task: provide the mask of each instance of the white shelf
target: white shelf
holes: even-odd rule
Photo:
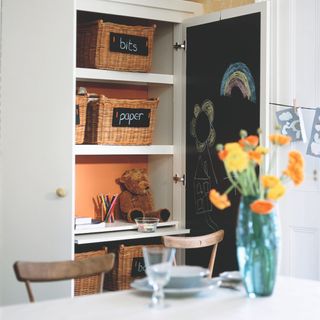
[[[89,234],[75,235],[74,240],[75,238],[75,244],[81,245],[82,244],[98,243],[115,241],[128,240],[148,238],[159,237],[169,235],[187,234],[190,233],[190,229],[180,229],[173,227],[164,227],[162,228],[157,228],[156,232],[150,233],[144,233],[133,230],[127,231],[120,231],[100,233]]]
[[[81,234],[96,233],[109,232],[122,231],[133,230],[137,230],[137,225],[134,223],[130,223],[123,220],[118,220],[113,223],[109,223],[95,224],[90,225],[89,228],[85,225],[80,225],[79,228],[81,229],[76,229],[73,234]],[[161,222],[158,224],[158,228],[171,226],[172,227],[177,227],[178,225],[178,221],[168,221],[166,222]]]
[[[74,145],[74,151],[75,155],[173,155],[174,151],[173,145],[161,145],[139,146],[125,146],[103,145]]]
[[[126,84],[133,84],[148,85],[152,84],[167,85],[173,85],[173,75],[165,74],[144,73],[130,72],[116,71],[96,69],[80,68],[76,68],[76,77],[78,81],[83,81],[106,82],[118,82]]]
[[[76,9],[79,10],[91,12],[95,12],[125,16],[132,16],[138,18],[149,19],[179,23],[195,14],[203,14],[203,4],[186,1],[176,0],[161,0],[156,1],[144,0],[116,0],[118,1],[110,0],[76,0]]]

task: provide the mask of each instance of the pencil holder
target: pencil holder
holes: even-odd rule
[[[113,223],[115,220],[115,214],[114,209],[117,201],[118,195],[116,194],[109,198],[109,194],[103,194],[101,193],[97,195],[97,202],[99,207],[100,215],[100,220],[105,222],[106,223]]]

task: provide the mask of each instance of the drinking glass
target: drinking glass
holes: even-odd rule
[[[153,308],[163,308],[167,306],[164,302],[164,293],[163,288],[169,281],[171,273],[171,269],[175,253],[175,248],[149,247],[143,247],[143,254],[146,268],[146,272],[148,279],[149,284],[151,285],[153,289],[152,300],[149,306]]]

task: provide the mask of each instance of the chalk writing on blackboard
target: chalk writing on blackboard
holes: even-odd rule
[[[215,130],[213,126],[214,116],[214,106],[213,102],[209,100],[205,100],[201,107],[197,104],[194,107],[193,113],[193,117],[191,121],[190,130],[191,136],[195,138],[196,149],[200,153],[204,151],[206,147],[210,147],[214,144],[216,136]]]
[[[216,184],[217,180],[213,167],[212,160],[209,150],[214,144],[216,136],[215,130],[213,126],[214,116],[214,105],[211,100],[205,99],[201,106],[197,104],[194,106],[193,115],[190,125],[190,132],[192,137],[194,137],[196,151],[198,152],[197,165],[196,165],[193,177],[193,191],[195,214],[201,214],[210,213],[212,210],[212,206],[208,198],[208,194],[212,186],[212,180],[214,179]]]
[[[220,90],[220,96],[231,96],[232,90],[236,87],[241,91],[243,98],[247,98],[250,101],[254,103],[256,102],[256,92],[254,80],[250,70],[247,65],[241,62],[237,62],[229,65],[223,76],[221,83]]]
[[[201,214],[208,213],[212,211],[212,206],[209,200],[208,196],[211,186],[211,179],[210,175],[208,171],[208,160],[205,160],[202,155],[199,155],[193,181],[194,200],[195,206],[195,214]]]
[[[112,33],[111,31],[110,36],[110,51],[113,52],[118,52],[128,54],[130,54],[146,56],[148,55],[148,38],[144,37],[126,34]]]
[[[222,228],[215,222],[215,219],[212,214],[208,214],[206,215],[205,216],[205,221],[207,225],[212,231],[216,231]]]

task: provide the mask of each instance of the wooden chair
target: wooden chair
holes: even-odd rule
[[[218,244],[223,240],[224,236],[224,230],[220,230],[213,233],[201,236],[191,237],[169,236],[163,236],[162,241],[165,246],[180,249],[190,249],[207,247],[212,246],[212,250],[210,258],[208,267],[209,273],[208,277],[212,277],[213,269],[217,250]],[[173,264],[176,264],[175,260]]]
[[[41,262],[29,262],[19,261],[15,262],[13,266],[17,279],[25,283],[27,290],[30,302],[35,302],[30,283],[33,282],[47,282],[63,280],[77,279],[93,275],[101,274],[100,281],[97,292],[102,292],[103,287],[104,273],[111,271],[114,265],[115,255],[112,253],[101,256],[95,256],[84,260],[74,261]]]

